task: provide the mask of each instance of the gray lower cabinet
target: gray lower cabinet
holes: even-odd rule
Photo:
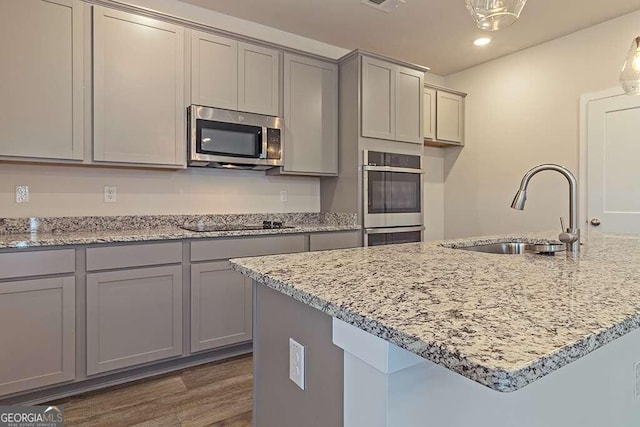
[[[232,270],[229,265],[228,261],[213,262],[191,265],[191,351],[195,352],[252,340],[252,292],[251,281],[245,276]]]
[[[75,376],[75,277],[61,277],[0,283],[0,360],[0,395],[18,392],[72,380]]]
[[[361,231],[348,231],[344,232],[320,233],[310,235],[310,251],[332,250],[353,248],[362,246],[361,239],[362,235]]]
[[[87,274],[87,374],[91,375],[180,355],[182,354],[182,266],[168,266],[125,270]]]

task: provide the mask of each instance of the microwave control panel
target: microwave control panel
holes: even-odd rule
[[[281,129],[269,128],[267,130],[267,159],[281,159]]]

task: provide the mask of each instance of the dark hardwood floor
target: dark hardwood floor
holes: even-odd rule
[[[191,368],[165,375],[67,398],[49,404],[64,405],[65,426],[143,426],[148,427],[191,426],[244,427],[252,425],[252,387],[253,377],[251,356],[245,356],[222,362],[218,362]]]

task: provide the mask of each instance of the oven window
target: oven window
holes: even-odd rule
[[[397,172],[368,171],[368,214],[397,213],[419,213],[421,210],[421,192],[420,182],[422,178],[420,174]]]
[[[412,232],[401,232],[378,234],[369,234],[367,238],[368,240],[368,246],[376,246],[393,244],[410,243],[421,242],[421,231],[414,231]]]
[[[227,156],[253,158],[259,158],[262,146],[262,128],[260,127],[219,122],[202,120],[197,120],[197,153]]]

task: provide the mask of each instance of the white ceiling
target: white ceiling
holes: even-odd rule
[[[394,12],[385,13],[361,4],[358,0],[181,0],[192,4],[348,49],[360,48],[407,61],[431,67],[433,73],[444,76],[528,47],[535,45],[640,9],[640,0],[529,0],[522,13],[520,21],[506,29],[489,34],[495,39],[490,45],[480,48],[473,46],[472,41],[485,33],[477,29],[466,9],[464,0],[409,0]]]

